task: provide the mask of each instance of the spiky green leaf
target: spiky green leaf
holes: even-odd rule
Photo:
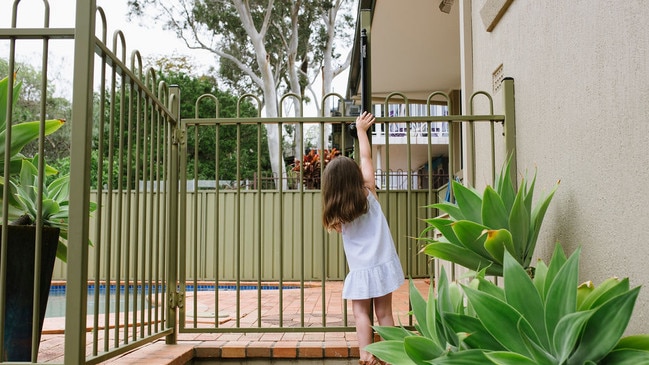
[[[613,298],[596,309],[586,325],[576,350],[568,360],[568,365],[581,364],[588,360],[596,362],[600,360],[614,348],[622,336],[629,322],[640,288],[641,287],[637,287],[625,293]]]

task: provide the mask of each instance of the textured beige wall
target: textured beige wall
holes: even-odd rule
[[[581,245],[581,281],[592,280],[597,284],[609,276],[630,277],[631,286],[643,285],[628,332],[649,332],[649,166],[649,20],[649,6],[642,0],[618,1],[583,0],[567,1],[514,1],[492,32],[486,32],[479,12],[486,0],[474,0],[472,9],[473,71],[474,88],[491,92],[493,71],[503,63],[504,75],[515,79],[517,128],[518,170],[522,172],[538,167],[537,188],[547,191],[558,178],[562,181],[545,220],[536,255],[547,260],[556,241],[562,243],[569,254]],[[494,94],[497,110],[501,108],[502,92]],[[478,184],[486,172],[478,170],[476,175]]]

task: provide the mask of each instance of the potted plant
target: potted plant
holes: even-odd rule
[[[62,191],[67,185],[59,179],[55,180],[61,188],[55,194],[55,186],[46,186],[41,197],[37,194],[38,174],[33,162],[22,155],[21,151],[29,143],[38,139],[41,126],[40,121],[11,124],[11,140],[7,141],[8,122],[6,118],[8,102],[15,103],[20,92],[21,82],[16,83],[13,87],[13,98],[9,100],[9,79],[5,78],[0,81],[0,163],[4,166],[5,158],[10,160],[9,186],[4,186],[5,179],[0,175],[0,195],[4,189],[9,189],[7,218],[11,223],[7,228],[7,262],[5,289],[6,294],[4,333],[4,348],[5,360],[29,361],[31,357],[31,348],[33,288],[35,267],[35,245],[37,234],[34,224],[37,200],[42,200],[43,206],[42,248],[40,262],[37,272],[40,273],[41,292],[40,325],[38,329],[42,326],[54,261],[58,250],[60,259],[65,260],[65,245],[59,250],[60,240],[67,238],[67,191]],[[65,121],[55,119],[44,121],[44,134],[48,135],[59,129]],[[47,165],[44,172],[48,175],[56,172]],[[5,146],[9,143],[9,155],[5,155]],[[52,200],[59,206],[57,214],[49,214],[57,209]],[[31,213],[31,220],[26,217],[23,213]],[[23,318],[21,312],[26,312],[27,316]],[[35,208],[30,209],[28,204]]]
[[[300,171],[302,171],[302,181],[306,189],[319,189],[321,183],[320,179],[321,165],[322,163],[322,168],[326,167],[330,160],[340,155],[340,151],[333,147],[331,150],[327,149],[323,150],[322,157],[319,150],[311,150],[306,154],[305,154],[302,162],[296,159],[293,164],[290,170],[290,178],[293,180],[299,180],[300,175]]]

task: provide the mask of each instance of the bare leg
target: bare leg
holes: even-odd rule
[[[373,299],[374,303],[374,309],[380,326],[394,326],[394,320],[392,310],[392,293]]]
[[[369,362],[372,358],[372,355],[363,349],[372,342],[373,332],[371,327],[370,312],[370,307],[371,299],[363,299],[361,300],[352,300],[352,307],[356,325],[356,330],[358,341],[360,356],[360,360]]]

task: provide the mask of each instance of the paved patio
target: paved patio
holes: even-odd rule
[[[178,345],[166,345],[162,339],[103,363],[108,364],[185,364],[192,359],[202,359],[206,365],[211,360],[224,359],[244,361],[253,359],[281,361],[293,359],[340,359],[336,364],[344,364],[347,358],[354,365],[358,356],[358,346],[355,332],[273,332],[269,333],[178,333]],[[218,317],[219,327],[236,327],[236,291],[219,291],[219,315],[215,316],[214,291],[198,291],[195,298],[192,293],[188,293],[187,304],[187,327],[215,327],[214,319]],[[46,318],[39,354],[38,362],[63,363],[63,339],[64,318]],[[326,282],[326,326],[342,326],[344,307],[341,298],[342,282]],[[304,289],[305,327],[322,325],[322,291],[320,285]],[[300,326],[302,320],[299,289],[283,290],[282,326],[289,328]],[[239,292],[240,316],[240,327],[259,327],[256,290]],[[279,297],[276,290],[262,293],[262,327],[277,327],[279,323]],[[406,281],[393,295],[393,307],[396,320],[408,325],[408,282]],[[417,279],[414,284],[424,296],[428,294],[429,280]],[[349,326],[354,326],[350,301],[347,305]],[[88,332],[88,353],[91,353],[92,333]]]

